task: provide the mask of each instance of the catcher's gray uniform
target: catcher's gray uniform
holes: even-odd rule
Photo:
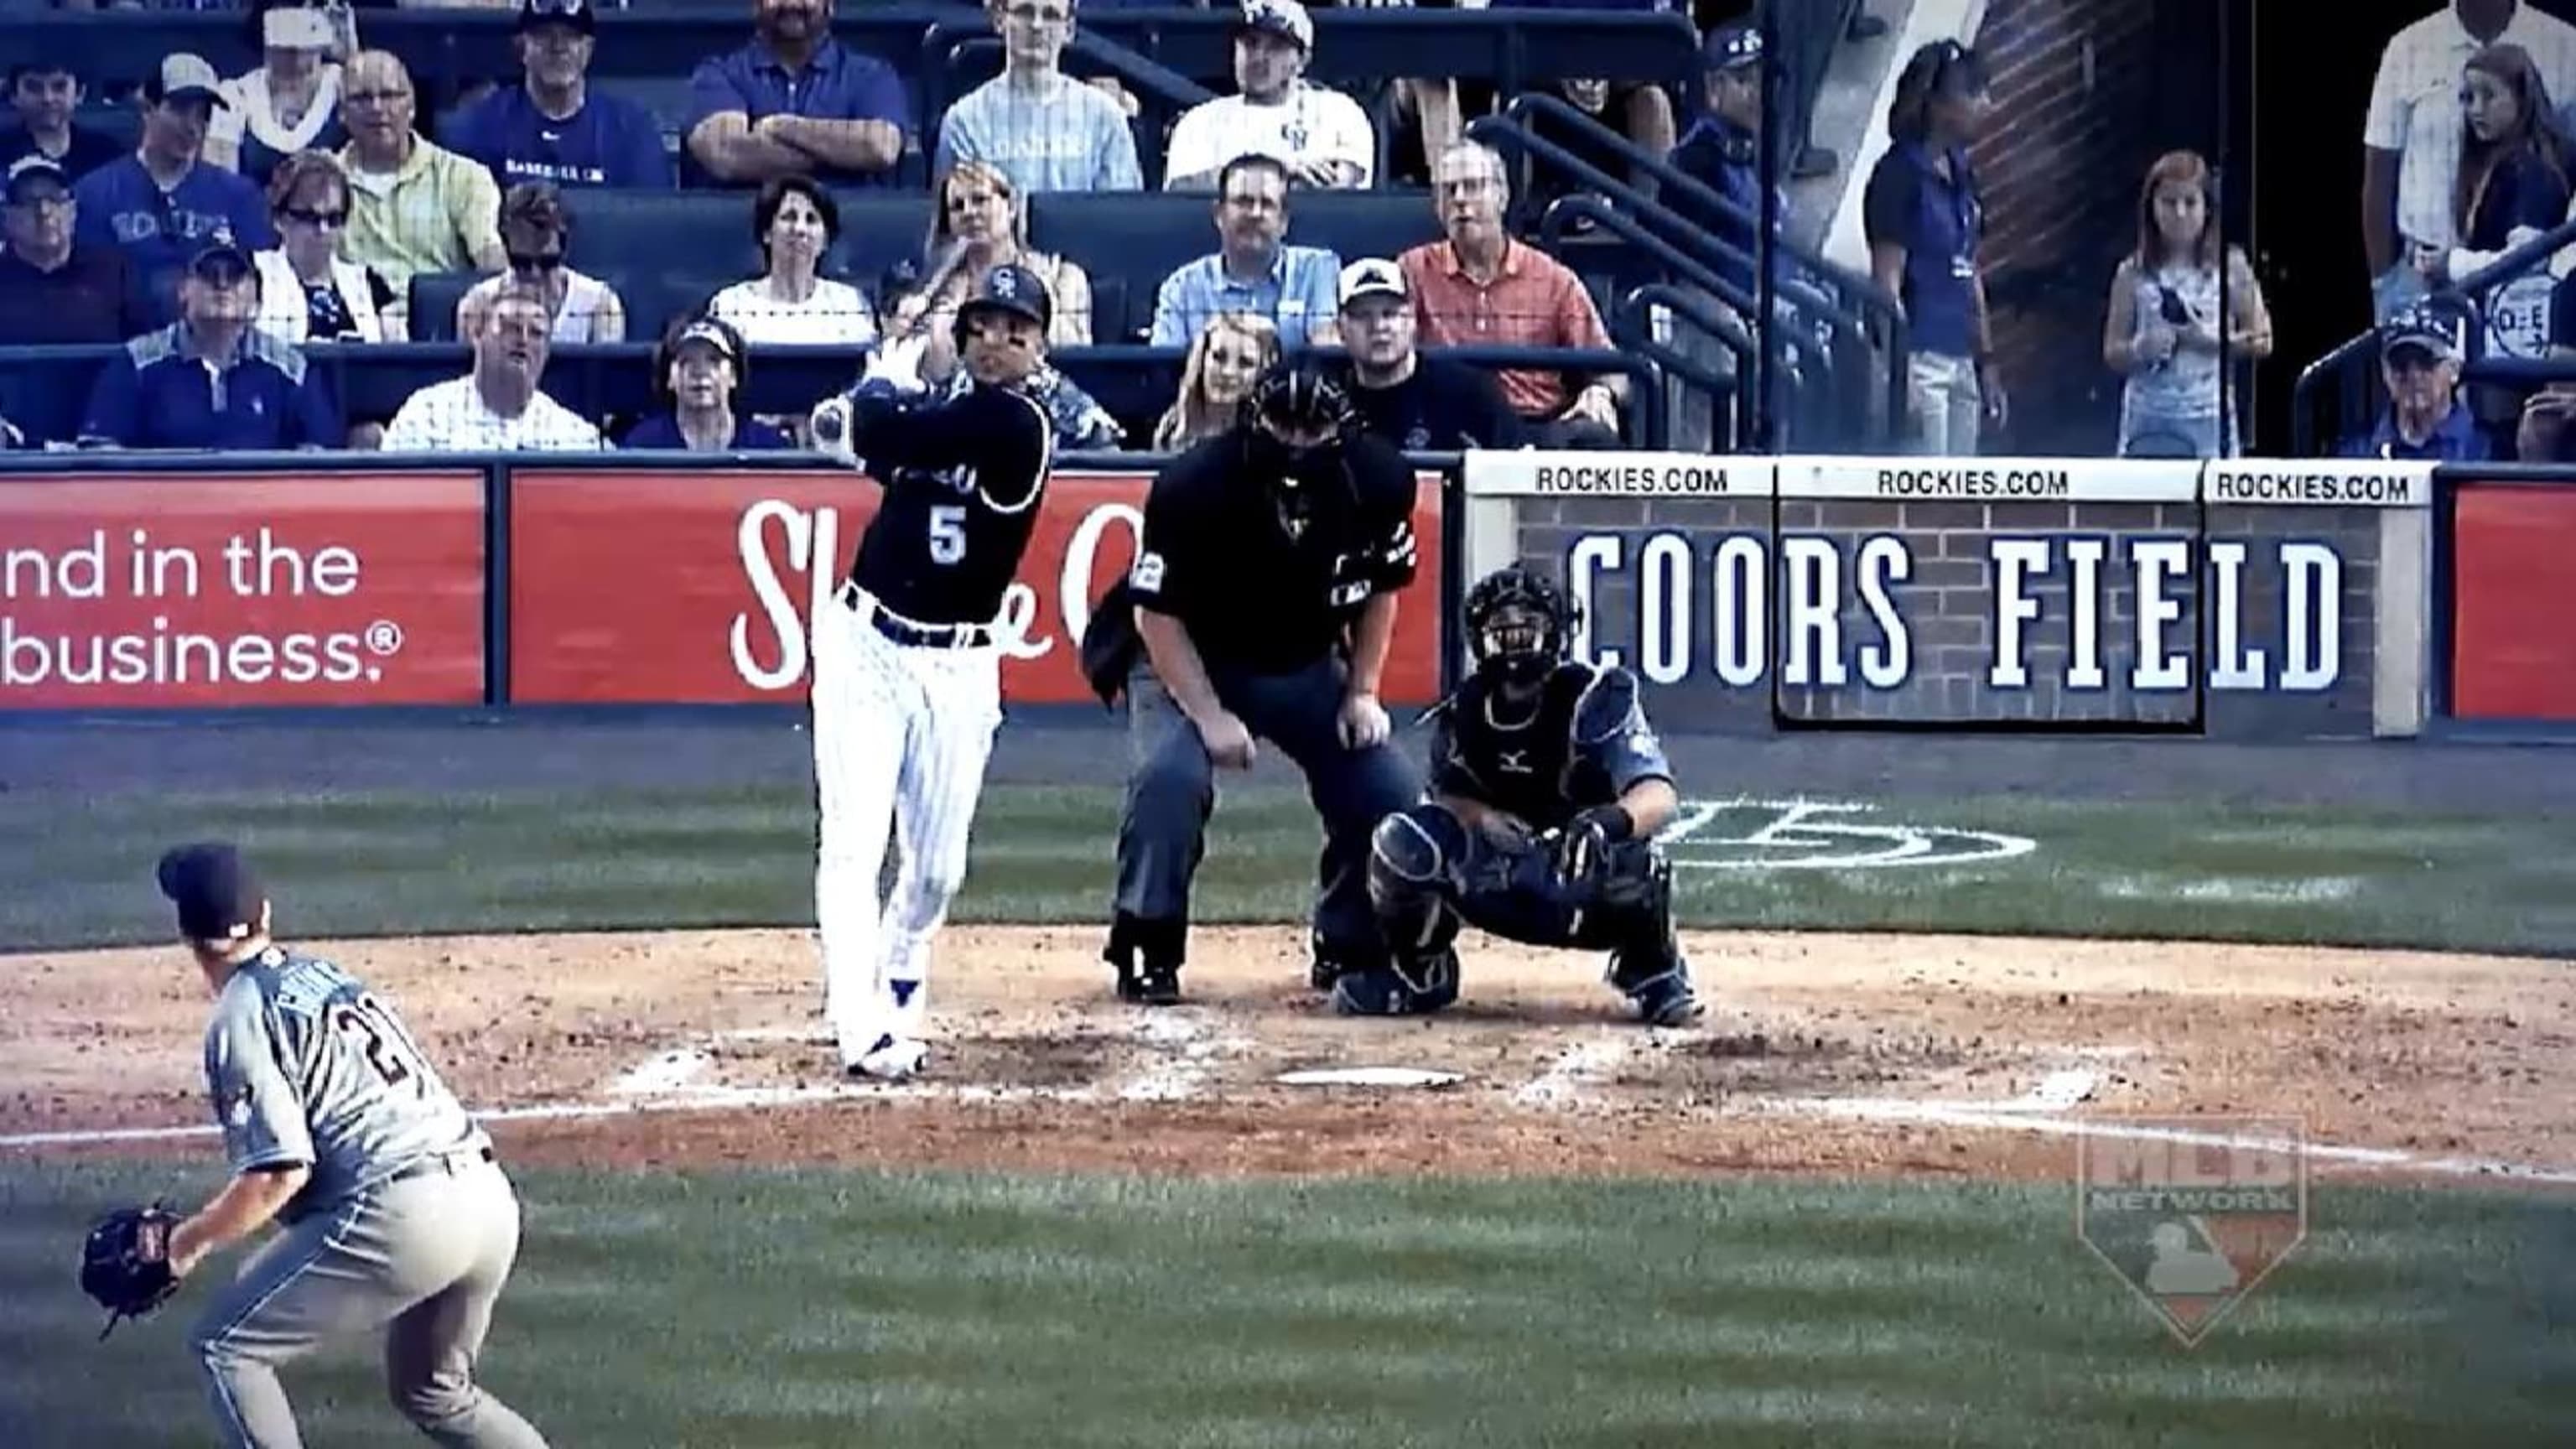
[[[209,1306],[191,1338],[227,1441],[244,1449],[290,1449],[302,1442],[275,1370],[330,1338],[386,1327],[385,1362],[393,1399],[405,1415],[437,1444],[485,1449],[544,1449],[533,1427],[474,1383],[475,1361],[519,1245],[519,1205],[486,1136],[446,1087],[389,1005],[331,962],[272,946],[238,966],[221,990],[204,1045],[208,1088],[235,1174],[309,1164],[311,1180],[279,1217],[283,1227]]]

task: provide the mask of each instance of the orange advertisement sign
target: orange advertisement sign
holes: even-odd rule
[[[484,485],[479,471],[318,471],[297,473],[12,475],[0,482],[0,709],[118,709],[481,703],[484,696]]]
[[[841,584],[880,495],[876,483],[845,470],[609,471],[515,469],[510,494],[510,699],[515,703],[712,703],[802,700],[806,686],[809,621]],[[1097,702],[1080,674],[1078,650],[1092,604],[1132,563],[1149,474],[1060,473],[1049,483],[1027,553],[1003,606],[1003,696],[1015,703]],[[1437,698],[1440,501],[1438,479],[1426,476],[1418,489],[1414,529],[1422,541],[1420,577],[1406,595],[1385,688],[1390,703],[1425,704]]]

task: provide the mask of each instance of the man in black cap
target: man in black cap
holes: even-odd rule
[[[818,405],[809,424],[815,446],[876,478],[883,490],[840,589],[812,618],[812,730],[819,810],[815,907],[826,980],[826,1012],[846,1075],[890,1081],[911,1078],[927,1065],[926,980],[932,944],[966,871],[968,838],[1001,714],[999,673],[1003,607],[1034,529],[1054,462],[1053,421],[1028,386],[1043,366],[1053,302],[1043,282],[1026,268],[1007,264],[989,270],[959,308],[952,330],[967,390],[935,403],[881,360],[853,391]],[[902,855],[890,895],[881,892],[881,869],[892,830]]]
[[[183,316],[178,323],[132,339],[100,371],[80,433],[82,443],[133,448],[248,451],[340,447],[346,428],[324,380],[295,345],[252,326],[259,309],[260,276],[243,249],[224,241],[201,250],[190,262],[179,290]]]
[[[677,183],[674,160],[664,146],[659,122],[643,106],[622,96],[588,92],[586,77],[597,43],[597,19],[592,0],[519,0],[516,43],[525,84],[497,91],[461,112],[440,136],[449,148],[486,166],[504,190],[523,182],[549,182],[565,190],[582,188],[669,189]]]
[[[118,343],[141,329],[122,254],[115,248],[75,244],[75,208],[65,171],[45,156],[25,155],[7,167],[4,202],[0,202],[0,346]],[[22,371],[13,390],[10,421],[21,436],[17,446],[35,447],[50,441],[69,441],[77,432],[86,393],[79,377],[65,383],[58,368]]]
[[[1379,820],[1419,799],[1421,777],[1393,743],[1379,692],[1394,635],[1400,595],[1417,572],[1413,472],[1390,443],[1358,428],[1346,389],[1328,365],[1309,357],[1276,363],[1258,382],[1236,425],[1179,455],[1149,488],[1136,560],[1120,593],[1104,599],[1095,629],[1121,628],[1129,604],[1142,656],[1123,677],[1133,764],[1118,841],[1113,927],[1103,956],[1115,967],[1117,995],[1152,1007],[1179,1002],[1193,883],[1216,793],[1217,770],[1249,770],[1261,739],[1276,747],[1303,772],[1326,834],[1313,913],[1312,984],[1327,990],[1342,973],[1379,968],[1387,956],[1367,890],[1368,839]],[[1115,656],[1086,633],[1085,657]]]
[[[175,905],[180,936],[217,999],[203,1049],[208,1092],[233,1176],[219,1195],[171,1229],[165,1251],[170,1270],[184,1280],[210,1256],[279,1223],[280,1236],[216,1291],[190,1338],[224,1442],[238,1449],[278,1449],[302,1442],[277,1370],[349,1332],[385,1329],[384,1360],[393,1402],[411,1423],[441,1444],[488,1449],[544,1449],[540,1433],[474,1382],[477,1358],[518,1251],[521,1208],[486,1133],[449,1090],[389,1001],[331,962],[277,945],[271,938],[272,905],[258,877],[233,845],[208,842],[172,848],[158,863],[158,887]]]

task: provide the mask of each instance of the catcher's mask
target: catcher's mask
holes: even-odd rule
[[[1517,563],[1484,577],[1469,591],[1464,608],[1468,643],[1476,668],[1512,683],[1527,684],[1544,677],[1567,653],[1582,610],[1552,579]]]

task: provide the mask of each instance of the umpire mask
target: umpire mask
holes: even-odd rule
[[[1283,512],[1303,513],[1311,504],[1303,495],[1338,464],[1340,449],[1355,414],[1347,391],[1332,373],[1309,359],[1276,362],[1258,381],[1243,403],[1248,463],[1262,482],[1278,491]]]

